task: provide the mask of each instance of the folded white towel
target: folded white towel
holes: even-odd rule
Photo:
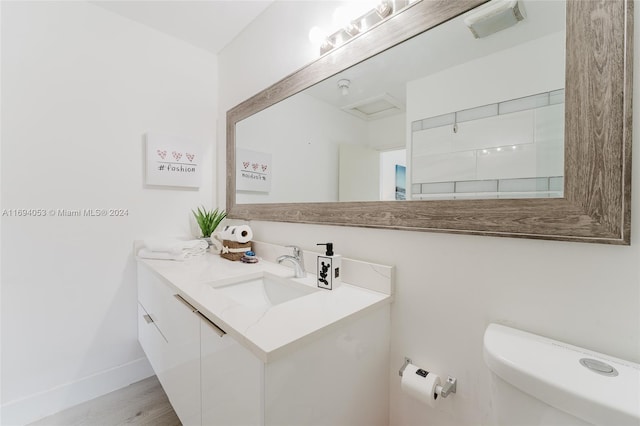
[[[143,248],[138,251],[138,257],[142,258],[153,259],[168,260],[183,261],[187,259],[188,255],[185,253],[177,253],[159,252],[153,251]]]
[[[150,239],[144,240],[144,247],[150,251],[157,252],[163,252],[173,254],[175,255],[184,253],[197,254],[203,254],[208,247],[208,242],[202,239],[191,240],[165,239],[156,238],[158,239]]]

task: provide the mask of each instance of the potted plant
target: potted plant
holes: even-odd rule
[[[202,237],[211,245],[211,241],[210,237],[220,223],[227,215],[225,211],[217,209],[213,210],[207,210],[204,206],[196,208],[198,209],[192,211],[202,233]]]

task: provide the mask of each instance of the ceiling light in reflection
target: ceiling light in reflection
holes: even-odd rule
[[[349,89],[351,82],[349,79],[340,79],[337,83],[338,88],[342,91],[341,92],[342,96],[347,96],[349,93]]]

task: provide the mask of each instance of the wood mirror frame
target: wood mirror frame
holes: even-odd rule
[[[236,123],[312,85],[399,43],[461,14],[481,4],[487,0],[425,0],[413,4],[370,31],[327,54],[228,111],[227,116],[227,217],[239,219],[321,224],[514,237],[629,245],[630,240],[633,20],[633,0],[584,1],[568,0],[566,17],[565,178],[564,198],[424,201],[395,201],[252,204],[236,204],[235,135]]]

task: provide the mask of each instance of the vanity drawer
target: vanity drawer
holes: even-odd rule
[[[139,319],[138,317],[139,340],[176,413],[184,425],[201,425],[200,380],[200,318],[192,306],[177,295],[177,291],[160,277],[151,272],[146,266],[138,264],[138,275]]]
[[[142,264],[138,264],[138,301],[146,311],[153,321],[156,326],[167,341],[171,343],[175,341],[180,342],[183,338],[183,330],[191,324],[194,320],[194,309],[183,301],[179,296],[176,296],[178,292],[161,278],[152,272],[149,268]]]
[[[167,284],[162,283],[161,279],[157,276],[146,266],[138,263],[137,270],[138,296],[138,301],[152,318],[155,321],[157,326],[160,321],[159,314],[162,304],[162,298],[158,291],[162,291],[162,287],[167,287]]]
[[[150,316],[140,303],[138,305],[138,339],[146,355],[154,370],[159,377],[163,374],[165,367],[163,358],[168,345],[166,340],[154,323]]]

